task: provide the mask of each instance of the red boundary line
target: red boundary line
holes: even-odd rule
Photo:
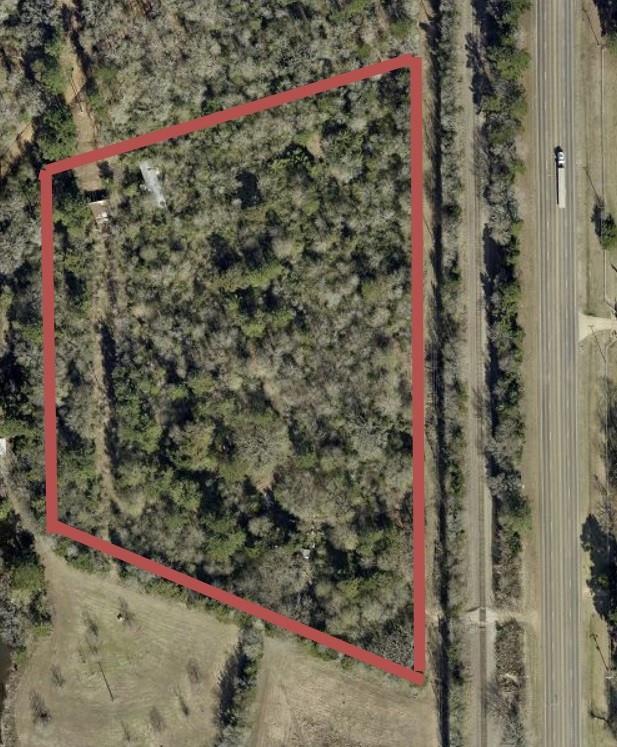
[[[423,321],[423,161],[422,60],[411,55],[403,55],[185,122],[160,129],[49,164],[40,171],[41,206],[44,421],[46,495],[46,530],[61,535],[246,613],[418,685],[423,685],[426,665],[424,447],[424,344]],[[413,620],[414,654],[413,668],[406,667],[259,605],[64,523],[58,517],[55,349],[54,300],[53,214],[52,180],[54,175],[90,163],[102,160],[296,101],[402,68],[409,69],[410,115],[411,231],[412,401],[413,577]]]

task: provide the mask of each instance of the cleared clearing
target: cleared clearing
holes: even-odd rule
[[[77,570],[49,552],[46,559],[46,572],[54,617],[53,634],[33,645],[19,682],[15,698],[15,714],[18,743],[24,747],[99,747],[129,743],[140,747],[189,745],[199,747],[213,744],[216,733],[217,678],[228,654],[236,642],[239,630],[235,624],[221,622],[203,611],[187,609],[183,603],[137,590],[100,575],[91,575]],[[33,693],[40,696],[50,716],[47,722],[34,722],[32,708]],[[191,659],[197,662],[200,675],[198,682],[190,682],[187,666]],[[133,621],[118,620],[121,599],[125,601]],[[160,732],[152,725],[157,719],[152,709],[160,715]],[[113,701],[106,687],[101,668],[108,681]],[[125,742],[125,733],[130,734],[131,742]]]
[[[303,647],[294,640],[266,639],[257,688],[256,720],[251,747],[386,747],[430,747],[437,744],[437,720],[433,694],[430,687],[415,688],[403,682],[384,678],[381,674],[359,669],[345,670],[337,663],[309,655]]]

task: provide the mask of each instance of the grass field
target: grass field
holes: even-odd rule
[[[385,679],[381,674],[354,667],[347,671],[337,663],[312,656],[295,640],[266,639],[257,687],[256,719],[250,747],[386,747],[430,747],[437,744],[437,724],[434,698],[429,686],[418,688],[394,679]]]
[[[15,700],[15,716],[19,745],[25,747],[98,747],[127,744],[142,746],[212,745],[216,736],[217,678],[228,654],[236,642],[239,630],[235,625],[218,621],[215,616],[187,608],[183,602],[129,588],[112,578],[77,571],[50,553],[45,561],[55,626],[51,635],[35,644],[19,682]],[[32,707],[38,696],[50,718],[35,720]],[[118,620],[123,599],[133,620]],[[199,677],[189,677],[188,663],[191,659],[197,662]],[[109,682],[110,696],[102,672]]]

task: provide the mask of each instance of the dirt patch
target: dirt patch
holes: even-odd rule
[[[19,746],[28,747],[71,747],[121,745],[129,733],[131,745],[175,747],[182,744],[200,746],[211,745],[216,734],[215,715],[217,701],[216,682],[227,655],[237,641],[238,629],[234,624],[220,622],[212,616],[160,596],[151,595],[99,575],[89,575],[70,567],[60,558],[50,555],[46,559],[46,571],[54,619],[53,634],[34,645],[19,682],[15,698],[15,715]],[[33,714],[37,702],[48,716],[35,720]],[[190,661],[196,662],[198,676],[191,671]]]
[[[97,146],[95,123],[92,113],[89,108],[84,91],[87,80],[80,61],[70,40],[66,41],[60,56],[60,63],[68,78],[67,86],[63,94],[65,100],[71,111],[76,130],[77,142],[77,152],[80,153],[92,150]],[[90,163],[75,169],[75,175],[81,189],[86,192],[95,192],[105,187],[100,176],[97,163]]]
[[[257,717],[251,747],[384,747],[430,747],[437,744],[437,722],[433,694],[430,687],[414,688],[401,681],[386,678],[379,673],[356,668],[344,671],[338,663],[307,655],[306,649],[293,640],[267,639],[258,680]]]
[[[78,145],[77,152],[81,153],[95,149],[97,146],[94,121],[85,97],[80,94],[70,105],[71,111],[76,128]],[[95,192],[104,188],[97,163],[90,163],[75,169],[75,174],[81,189],[85,192]]]

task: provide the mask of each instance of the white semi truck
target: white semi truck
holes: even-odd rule
[[[565,187],[565,167],[566,163],[565,154],[562,148],[559,145],[555,150],[556,172],[556,186],[557,206],[560,208],[565,208],[566,204]]]

